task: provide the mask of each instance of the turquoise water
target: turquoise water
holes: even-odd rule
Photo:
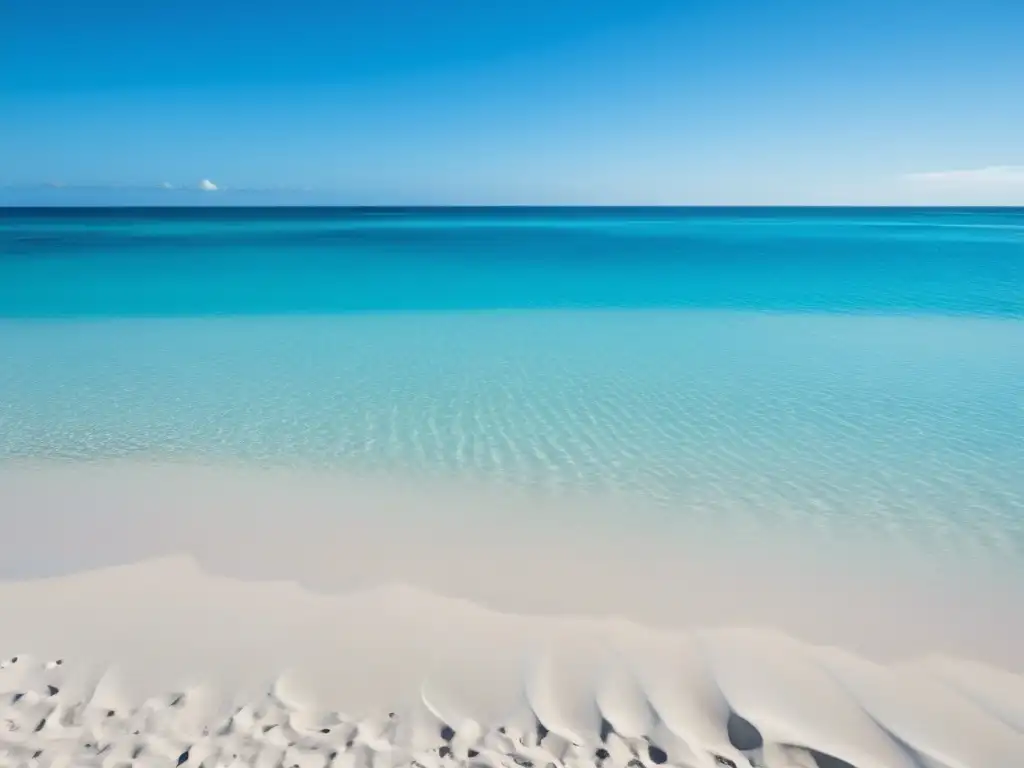
[[[672,523],[755,520],[828,531],[867,530],[943,548],[1024,558],[1024,210],[303,210],[7,210],[0,222],[0,460],[130,458],[277,463],[476,479],[554,491],[578,489],[624,492],[654,501]]]
[[[1024,210],[692,209],[530,209],[353,210],[279,209],[0,210],[0,317],[204,315],[517,308],[670,307],[826,312],[931,313],[1024,317]]]

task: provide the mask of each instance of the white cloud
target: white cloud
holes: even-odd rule
[[[158,186],[162,189],[169,190],[174,189],[174,187],[171,183],[167,182],[163,182]]]
[[[972,169],[937,171],[908,174],[906,177],[909,181],[935,189],[939,188],[953,190],[1009,190],[1024,189],[1024,165],[1001,165]]]
[[[200,190],[207,191],[215,191],[218,189],[217,185],[208,179],[204,179],[198,185]]]

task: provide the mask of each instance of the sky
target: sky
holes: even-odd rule
[[[1024,204],[1024,3],[1019,0],[422,0],[179,0],[169,3],[91,3],[80,0],[0,0],[0,204],[438,204]]]

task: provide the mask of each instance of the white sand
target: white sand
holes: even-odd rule
[[[983,768],[1019,765],[1024,753],[1024,585],[966,566],[952,574],[892,560],[896,550],[809,551],[771,538],[724,542],[706,531],[685,540],[621,526],[593,500],[564,500],[549,508],[520,497],[294,473],[114,464],[0,468],[0,559],[8,579],[0,588],[0,765],[345,766],[525,765],[728,764],[777,768],[874,768]]]

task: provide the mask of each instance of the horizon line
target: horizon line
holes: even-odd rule
[[[0,211],[15,210],[202,210],[269,209],[375,210],[388,211],[423,210],[501,210],[505,209],[536,210],[638,210],[749,209],[846,209],[853,210],[882,209],[905,210],[1024,210],[1024,202],[1017,204],[944,204],[866,203],[847,204],[827,203],[688,203],[672,204],[654,203],[648,204],[620,203],[509,203],[486,204],[466,203],[341,204],[329,203],[285,203],[267,204],[169,204],[89,203],[68,204],[26,203],[0,203]]]

